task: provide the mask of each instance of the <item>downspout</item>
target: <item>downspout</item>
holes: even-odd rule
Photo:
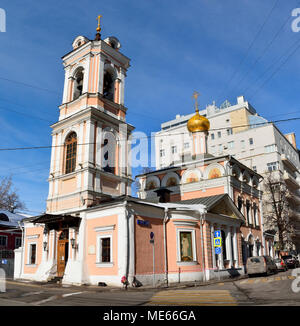
[[[25,231],[20,222],[19,220],[18,223],[18,224],[22,232],[22,245],[21,260],[21,266],[20,271],[19,278],[21,278],[23,267],[23,254],[25,249],[24,246],[24,233]]]
[[[127,207],[128,203],[129,202],[125,201],[124,204],[126,212],[125,214],[126,218],[125,220],[126,224],[125,230],[125,276],[128,281],[129,267],[129,218],[130,214]]]
[[[264,255],[267,255],[266,248],[266,242],[264,234],[264,222],[263,201],[263,194],[262,190],[259,189],[260,193],[260,205],[259,203],[260,209],[260,219],[261,225],[262,237],[263,245],[264,245],[263,249]],[[259,181],[259,185],[264,179],[263,176]]]
[[[166,233],[166,224],[169,218],[168,215],[168,209],[166,206],[164,209],[163,230],[164,243],[164,247],[165,271],[165,281],[168,288],[168,268],[167,251]]]
[[[203,226],[205,214],[200,211],[199,210],[200,216],[200,226],[201,240],[202,256],[202,263],[203,277],[204,283],[206,280],[206,275],[205,266],[204,251],[204,247],[203,230]]]

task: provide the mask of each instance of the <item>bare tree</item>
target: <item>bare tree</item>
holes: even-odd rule
[[[290,243],[293,235],[293,225],[292,221],[294,217],[295,212],[291,206],[290,201],[290,192],[284,180],[280,174],[276,174],[271,171],[264,181],[264,198],[263,202],[264,208],[264,217],[266,226],[276,231],[278,238],[278,249],[282,250],[286,249],[286,245]]]
[[[16,209],[26,209],[26,207],[24,203],[20,200],[19,196],[16,191],[13,187],[12,178],[10,177],[5,177],[1,179],[0,184],[0,209],[8,210],[9,211],[13,213]]]

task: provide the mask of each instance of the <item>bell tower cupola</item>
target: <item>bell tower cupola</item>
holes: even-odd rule
[[[52,125],[52,147],[49,183],[49,193],[47,201],[47,212],[58,213],[76,211],[89,207],[113,197],[130,194],[132,180],[131,175],[131,169],[128,162],[129,143],[128,139],[134,127],[126,122],[126,115],[127,109],[124,104],[125,81],[127,70],[130,66],[130,59],[120,52],[121,45],[118,39],[112,36],[102,40],[100,23],[101,15],[97,19],[98,24],[94,39],[89,39],[84,36],[77,36],[72,43],[72,50],[61,58],[65,74],[62,103],[59,107],[59,121]]]

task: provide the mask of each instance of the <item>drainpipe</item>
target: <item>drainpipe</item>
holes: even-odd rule
[[[128,210],[128,203],[126,200],[124,204],[126,212],[126,216],[125,223],[126,221],[125,232],[125,276],[128,281],[129,263],[129,218],[130,214]]]
[[[199,211],[200,215],[200,220],[199,218],[200,224],[201,241],[202,253],[202,263],[203,277],[204,283],[206,280],[205,263],[204,254],[204,245],[203,232],[203,228],[205,213],[203,213]]]
[[[260,191],[260,197],[259,195],[260,203],[259,201],[260,214],[261,230],[262,234],[263,250],[264,255],[267,255],[266,248],[266,242],[264,234],[264,220],[263,203],[263,193],[261,189],[257,189]],[[259,181],[259,185],[264,179],[263,176]]]
[[[24,245],[24,233],[25,231],[20,222],[19,220],[18,223],[18,224],[22,232],[22,245],[21,260],[21,266],[20,271],[19,278],[21,278],[23,267],[23,258],[24,248],[25,250]]]
[[[165,270],[165,281],[168,288],[168,269],[167,252],[166,234],[166,224],[168,220],[168,209],[166,206],[164,209],[163,230],[164,244],[164,246]]]

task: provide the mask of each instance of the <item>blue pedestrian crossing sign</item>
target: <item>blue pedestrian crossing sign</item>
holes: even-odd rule
[[[220,230],[216,230],[215,232],[214,230],[214,238],[220,238],[221,236],[221,231]]]
[[[220,238],[214,238],[214,247],[221,247],[222,245],[222,239]]]
[[[221,254],[221,247],[215,247],[215,254]]]

